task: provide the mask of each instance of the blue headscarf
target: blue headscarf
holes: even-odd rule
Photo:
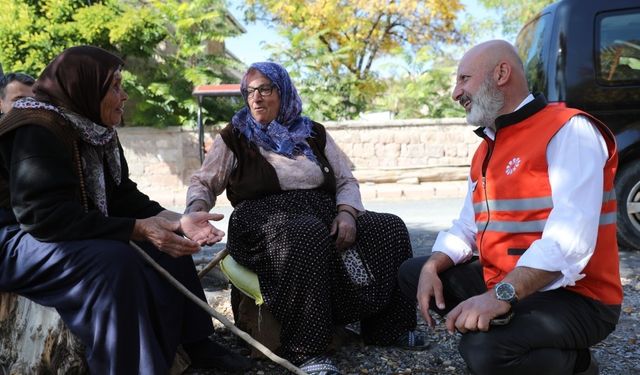
[[[303,154],[309,159],[317,163],[317,160],[305,138],[312,136],[312,121],[307,117],[301,116],[302,102],[286,70],[278,64],[271,62],[259,62],[251,65],[241,80],[241,91],[246,105],[233,116],[231,123],[234,129],[242,134],[251,142],[265,149],[291,158]],[[247,89],[247,75],[254,70],[258,71],[270,80],[277,88],[280,99],[280,106],[277,118],[265,126],[257,122],[253,117],[249,109]]]

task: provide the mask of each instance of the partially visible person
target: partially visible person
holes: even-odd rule
[[[414,330],[416,326],[415,304],[401,294],[397,284],[397,271],[401,263],[413,255],[406,226],[398,216],[366,211],[363,206],[357,181],[351,173],[348,159],[323,126],[302,115],[302,102],[286,70],[276,63],[264,62],[251,65],[240,83],[246,106],[234,115],[229,125],[217,136],[201,168],[192,176],[187,196],[187,212],[207,212],[214,206],[217,196],[225,190],[234,210],[230,218],[227,248],[235,260],[257,274],[266,306],[281,324],[281,354],[310,374],[335,375],[341,373],[327,352],[335,324],[360,321],[363,339],[368,344],[391,345],[413,349],[424,349],[427,345],[423,336]]]
[[[8,112],[13,106],[14,102],[22,98],[33,96],[33,86],[35,82],[35,78],[23,73],[9,73],[0,78],[0,116]]]
[[[491,41],[474,46],[462,57],[452,98],[466,109],[468,123],[481,126],[476,132],[483,140],[472,159],[468,193],[459,217],[448,231],[440,232],[429,257],[419,257],[403,263],[399,273],[401,289],[408,296],[416,296],[422,314],[430,326],[434,324],[429,309],[445,316],[448,330],[462,333],[459,349],[471,372],[477,375],[598,374],[598,367],[588,348],[605,339],[616,327],[622,299],[616,231],[616,203],[613,183],[617,164],[616,140],[605,125],[582,111],[547,104],[543,95],[530,95],[522,63],[513,46],[504,41]]]
[[[43,305],[55,308],[67,326],[85,345],[88,366],[92,374],[167,374],[180,343],[191,357],[192,366],[239,371],[246,370],[252,363],[210,340],[213,329],[211,318],[147,264],[128,242],[134,240],[157,262],[200,298],[205,299],[191,256],[200,249],[200,245],[219,242],[224,233],[210,224],[208,220],[221,220],[220,214],[195,213],[183,215],[166,210],[139,191],[132,180],[116,130],[121,121],[127,96],[122,87],[122,59],[106,51],[92,46],[80,46],[66,49],[47,66],[35,84],[35,97],[18,100],[0,122],[0,290],[17,293]]]

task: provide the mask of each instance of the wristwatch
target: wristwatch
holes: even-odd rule
[[[513,285],[507,282],[500,282],[496,284],[494,289],[496,297],[499,300],[508,302],[512,307],[518,300],[515,288]]]

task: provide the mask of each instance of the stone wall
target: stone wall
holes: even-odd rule
[[[479,142],[479,138],[472,132],[472,128],[467,125],[464,119],[441,119],[437,120],[397,120],[374,124],[354,121],[326,124],[331,135],[350,158],[354,164],[357,170],[422,169],[432,167],[459,166],[468,165],[471,156]]]
[[[480,139],[472,132],[473,128],[467,125],[463,119],[441,119],[437,120],[397,120],[374,124],[365,122],[333,122],[325,124],[330,134],[354,164],[354,173],[362,185],[364,198],[382,198],[378,190],[391,191],[399,188],[383,188],[385,184],[407,185],[397,198],[408,197],[409,192],[416,192],[425,189],[429,191],[436,189],[424,184],[446,181],[460,181],[460,186],[464,185],[471,157]],[[196,130],[172,127],[166,129],[144,128],[125,128],[118,129],[127,159],[132,179],[137,182],[141,190],[168,207],[182,207],[190,175],[199,167]],[[209,146],[220,128],[208,127],[205,132],[205,143]],[[464,195],[464,188],[456,187],[452,193],[450,186],[448,195]],[[430,193],[416,196],[421,199],[435,196]],[[220,204],[227,204],[225,198],[221,197]]]

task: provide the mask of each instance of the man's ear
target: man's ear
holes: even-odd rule
[[[494,78],[496,81],[496,85],[501,86],[507,83],[510,77],[512,70],[511,65],[505,61],[499,62],[494,71]]]

